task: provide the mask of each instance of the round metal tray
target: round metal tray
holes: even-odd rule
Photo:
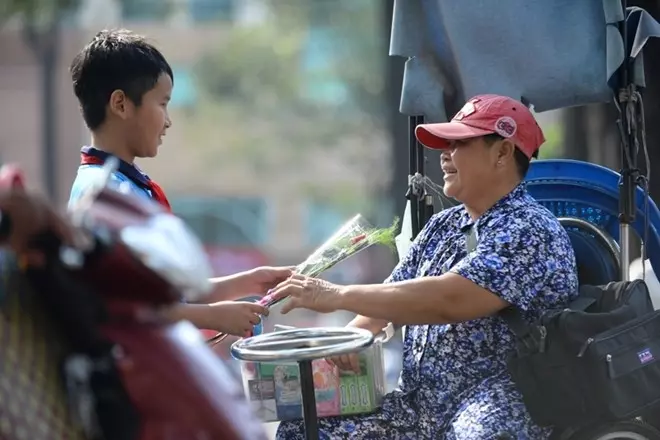
[[[257,362],[295,362],[325,358],[358,351],[370,346],[374,341],[374,335],[368,330],[346,327],[320,327],[318,328],[303,328],[274,332],[240,340],[234,343],[231,348],[232,355],[239,360]]]

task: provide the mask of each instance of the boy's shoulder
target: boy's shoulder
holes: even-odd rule
[[[96,182],[103,177],[103,170],[101,165],[80,165],[72,186],[68,203],[69,208],[83,196],[88,191],[96,186]],[[124,193],[132,193],[144,197],[150,198],[150,196],[146,191],[135,184],[126,176],[120,172],[116,171],[111,174],[110,179],[107,185],[112,188]]]
[[[91,180],[99,178],[103,173],[103,166],[95,164],[85,164],[79,166],[77,170],[76,179],[87,180]],[[111,180],[125,181],[130,180],[120,172],[113,172],[111,176]]]

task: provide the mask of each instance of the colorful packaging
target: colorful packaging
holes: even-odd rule
[[[277,410],[275,396],[275,388],[274,381],[268,380],[255,379],[248,382],[248,398],[259,418],[265,420],[272,419],[277,417]]]
[[[358,390],[357,383],[356,374],[351,372],[344,372],[341,379],[346,393],[346,401],[344,405],[342,405],[341,412],[342,415],[347,415],[354,414],[358,412]]]
[[[275,399],[277,418],[281,420],[286,420],[298,417],[302,412],[302,398],[301,393],[298,367],[295,365],[268,365],[265,367],[273,372],[269,379],[274,381]],[[261,372],[265,371],[262,365]]]
[[[312,363],[316,401],[317,403],[317,415],[322,417],[335,415],[340,413],[340,394],[339,387],[340,379],[339,372],[336,366],[324,360],[318,360]]]
[[[359,354],[360,373],[348,372],[339,372],[337,367],[322,359],[312,361],[317,411],[318,417],[323,417],[374,412],[381,404],[385,388],[382,346],[379,341]],[[302,419],[302,398],[300,386],[299,369],[297,363],[263,363],[241,362],[241,369],[246,395],[262,420],[266,422]]]
[[[370,374],[371,371],[367,357],[360,359],[360,373],[355,376],[356,385],[358,394],[356,412],[363,412],[368,411],[373,406],[374,396],[374,383],[373,374]]]

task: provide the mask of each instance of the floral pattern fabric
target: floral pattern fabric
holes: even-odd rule
[[[536,426],[530,418],[506,368],[506,360],[514,346],[514,335],[500,317],[494,316],[451,325],[413,325],[405,328],[403,363],[398,389],[386,395],[381,409],[377,413],[354,416],[321,418],[319,422],[321,439],[464,440],[516,439],[543,440],[549,436],[549,430]],[[523,182],[473,223],[463,206],[454,207],[433,216],[386,282],[394,282],[425,276],[437,276],[447,272],[457,273],[504,299],[518,309],[528,322],[532,322],[546,310],[563,307],[578,294],[578,281],[574,252],[567,234],[554,215],[539,204],[528,193]],[[281,422],[277,435],[278,440],[301,440],[305,439],[302,421]],[[477,232],[477,246],[468,254],[466,246],[466,232],[472,228]]]

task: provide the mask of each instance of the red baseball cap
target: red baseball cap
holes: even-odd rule
[[[415,134],[418,140],[428,148],[437,149],[448,149],[451,140],[462,140],[492,134],[496,134],[509,139],[530,159],[545,141],[543,133],[530,110],[523,104],[515,99],[498,95],[487,94],[473,97],[464,106],[453,118],[450,122],[442,123],[422,124],[416,127]]]

